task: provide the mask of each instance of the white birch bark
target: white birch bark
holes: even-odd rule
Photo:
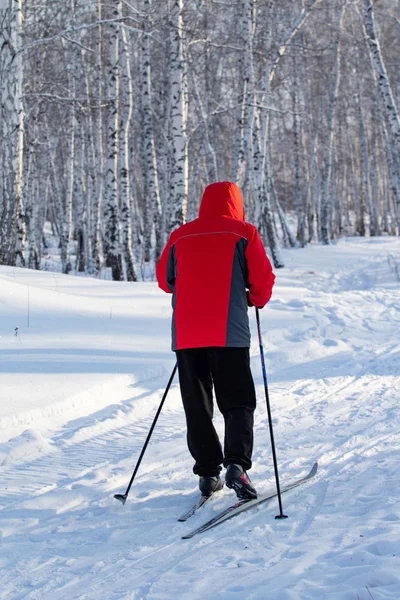
[[[88,219],[90,215],[90,210],[88,198],[89,194],[89,179],[87,166],[91,165],[87,158],[90,154],[85,133],[85,126],[87,119],[87,112],[79,102],[80,92],[85,90],[85,78],[80,78],[79,73],[85,73],[85,54],[83,49],[79,49],[79,45],[75,44],[71,47],[72,57],[72,63],[74,83],[73,87],[74,93],[74,101],[75,133],[73,163],[74,161],[74,171],[72,185],[72,232],[73,238],[77,243],[75,269],[79,272],[86,272],[88,264]],[[76,22],[76,12],[79,6],[79,0],[72,0],[72,7],[74,22]]]
[[[361,188],[366,204],[369,217],[369,227],[370,235],[373,236],[377,235],[379,227],[376,221],[376,215],[372,204],[370,180],[370,160],[367,135],[362,103],[360,83],[358,80],[356,99],[359,123],[360,138],[360,152],[362,165],[361,182]]]
[[[310,174],[309,187],[309,194],[307,202],[307,215],[308,237],[308,242],[311,242],[317,235],[316,229],[317,221],[317,217],[319,210],[320,171],[318,161],[318,154],[319,146],[317,133],[315,134],[312,141],[311,148],[311,160],[309,170]]]
[[[299,81],[297,70],[296,52],[293,52],[293,80],[292,101],[293,123],[293,151],[294,173],[294,192],[295,196],[294,200],[296,209],[297,219],[297,238],[302,249],[306,244],[306,225],[305,212],[303,204],[301,185],[300,160],[300,122],[298,113],[299,111],[299,93],[298,89]]]
[[[242,149],[243,139],[244,107],[244,91],[245,93],[243,82],[245,81],[244,70],[243,52],[242,49],[245,45],[245,41],[243,37],[243,24],[242,19],[237,16],[235,29],[236,37],[240,49],[237,53],[236,62],[236,72],[239,83],[237,98],[237,102],[234,114],[235,135],[232,156],[232,181],[239,182],[241,178],[241,174],[239,168],[239,163]]]
[[[37,149],[32,143],[29,148],[28,165],[26,172],[26,178],[27,184],[24,193],[26,199],[25,208],[27,235],[27,246],[28,268],[33,269],[40,269],[39,251],[37,245],[38,213],[41,200],[39,196],[39,191],[38,178],[33,175],[34,171],[38,171],[36,160]]]
[[[389,224],[389,215],[387,211],[388,199],[392,200],[392,194],[390,188],[390,179],[388,175],[388,171],[387,156],[383,156],[382,149],[385,145],[383,141],[384,132],[378,120],[374,119],[371,125],[370,152],[371,160],[371,195],[375,221],[378,227],[378,235],[381,235],[386,226],[385,232],[396,235],[396,220],[394,217],[396,213],[395,209],[390,217],[391,224],[394,225],[394,231],[390,231]],[[382,168],[380,163],[382,158],[386,159]]]
[[[183,51],[183,29],[182,16],[183,0],[173,0],[170,15],[170,67],[171,101],[171,148],[172,158],[170,182],[170,194],[168,228],[168,233],[185,222],[187,209],[188,175],[187,130],[187,121],[186,104],[184,94],[185,85],[184,78],[185,73]]]
[[[24,266],[25,262],[24,255],[26,232],[23,202],[23,163],[24,141],[23,71],[22,41],[23,19],[23,0],[10,0],[8,4],[3,2],[0,9],[0,45],[2,78],[1,83],[1,114],[3,157],[3,179],[2,183],[3,195],[3,208],[1,218],[2,224],[0,230],[0,263]]]
[[[75,145],[75,151],[74,156],[75,168],[73,184],[74,219],[73,220],[74,236],[77,242],[76,263],[76,270],[79,272],[85,272],[87,267],[87,246],[88,228],[87,224],[88,214],[88,198],[87,179],[84,172],[85,156],[88,154],[83,134],[83,116],[79,107],[75,112],[76,122]]]
[[[361,187],[359,184],[356,173],[360,170],[357,161],[357,149],[350,136],[349,132],[347,131],[346,140],[349,156],[351,156],[351,160],[347,167],[348,169],[351,190],[354,201],[355,217],[356,217],[355,228],[356,233],[362,237],[364,237],[366,232],[365,219],[365,207],[364,198],[361,192]]]
[[[64,273],[69,273],[72,267],[70,260],[70,245],[72,230],[72,215],[73,193],[75,150],[75,104],[71,108],[71,112],[69,130],[68,159],[67,158],[66,181],[65,206],[63,225],[62,223],[63,233],[62,243],[60,243],[62,271]]]
[[[313,240],[316,234],[315,219],[319,187],[317,179],[319,175],[318,160],[318,130],[313,126],[312,117],[310,82],[305,68],[303,68],[300,73],[301,90],[305,120],[304,153],[307,159],[308,166],[306,183],[307,187],[306,198],[305,202],[306,206],[306,217],[308,234],[307,241],[309,243]]]
[[[25,266],[24,254],[26,233],[25,220],[23,204],[23,164],[24,142],[24,120],[23,91],[23,58],[21,50],[22,44],[22,37],[23,17],[22,13],[23,7],[22,0],[13,0],[14,4],[15,18],[15,24],[13,42],[15,48],[18,52],[15,62],[16,73],[15,94],[15,103],[17,130],[16,136],[17,138],[14,157],[15,180],[16,224],[17,228],[16,235],[15,259],[17,265]]]
[[[238,154],[238,158],[237,171],[235,176],[235,180],[238,186],[243,188],[246,180],[246,176],[250,178],[249,186],[252,193],[254,189],[253,172],[253,134],[255,95],[254,78],[253,49],[254,12],[256,0],[240,0],[238,12],[241,24],[239,38],[243,48],[243,113],[242,122],[243,122],[240,148]]]
[[[94,122],[96,126],[96,130],[92,130],[92,150],[96,163],[95,173],[96,181],[96,189],[93,199],[91,215],[91,230],[90,234],[91,244],[91,252],[90,271],[94,273],[99,273],[101,269],[101,256],[102,252],[101,231],[101,220],[103,204],[104,184],[104,176],[103,123],[105,112],[103,108],[104,91],[103,74],[103,45],[102,41],[103,33],[103,29],[100,23],[102,19],[102,0],[97,0],[97,18],[99,22],[96,34],[97,58],[96,62],[97,72],[95,76],[95,89],[97,89],[97,98],[98,108],[95,113]]]
[[[130,180],[130,167],[129,140],[131,133],[131,125],[133,109],[133,84],[131,71],[130,52],[126,31],[122,27],[120,30],[120,55],[121,77],[121,101],[122,105],[121,112],[120,160],[120,194],[121,216],[122,242],[126,276],[127,281],[137,281],[132,245],[132,198]]]
[[[150,260],[152,234],[155,226],[155,262],[160,258],[164,243],[161,224],[161,203],[156,153],[152,111],[151,63],[151,51],[148,21],[151,10],[151,0],[144,0],[143,6],[145,14],[144,33],[142,37],[141,56],[142,63],[141,70],[141,105],[143,117],[142,138],[141,148],[144,185],[145,216],[144,223],[144,261]]]
[[[386,68],[381,51],[379,41],[376,34],[375,21],[373,7],[371,0],[362,0],[364,11],[364,24],[372,62],[379,90],[382,98],[382,102],[389,126],[389,138],[394,158],[392,165],[393,173],[392,177],[393,191],[397,205],[397,214],[398,224],[400,228],[400,124],[400,118]]]
[[[47,179],[47,175],[44,163],[43,154],[43,145],[37,142],[41,138],[40,117],[41,107],[38,103],[33,112],[33,124],[30,131],[30,140],[27,139],[27,145],[29,149],[26,168],[24,175],[24,189],[26,224],[26,251],[28,268],[39,270],[41,266],[42,245],[45,211],[46,213],[46,195],[45,190]]]
[[[11,40],[12,14],[11,0],[7,3],[2,4],[0,11],[0,115],[1,136],[0,141],[1,146],[0,191],[0,264],[12,264],[13,253],[11,235],[13,215],[15,205],[13,194],[12,147],[10,143],[13,122],[12,118],[14,102],[13,94],[14,88],[13,84],[12,69],[13,50]]]
[[[87,218],[86,216],[87,231],[85,248],[87,269],[90,274],[96,273],[96,262],[94,258],[94,246],[96,243],[97,210],[96,209],[99,203],[99,186],[97,180],[97,167],[95,122],[96,118],[96,113],[100,110],[99,106],[97,110],[89,108],[87,116],[85,120],[84,132],[85,146],[87,150],[85,169],[86,186],[87,190]],[[85,78],[86,95],[88,99],[89,103],[98,104],[100,100],[91,93],[94,79],[93,74],[89,75],[88,69],[86,69]]]
[[[334,62],[332,74],[332,81],[330,93],[330,99],[328,120],[327,143],[327,153],[322,184],[320,223],[320,229],[321,241],[325,244],[329,244],[330,238],[330,230],[332,211],[332,200],[330,193],[332,166],[334,155],[334,131],[337,101],[339,89],[341,64],[340,39],[343,18],[345,9],[345,5],[343,5],[340,14],[337,27],[336,37],[334,45]]]
[[[164,245],[168,235],[169,209],[171,184],[172,158],[172,153],[170,145],[171,133],[171,106],[169,101],[159,108],[157,129],[155,129],[155,148],[157,160],[157,170],[159,189],[161,207],[160,232],[160,237]],[[160,87],[162,96],[169,99],[171,91],[169,64],[170,51],[169,47],[170,43],[170,35],[167,36],[166,43],[166,65],[161,74],[161,83]]]
[[[111,269],[112,279],[117,281],[123,279],[122,267],[121,244],[119,225],[118,186],[118,161],[119,139],[119,116],[118,112],[119,102],[119,45],[118,24],[109,25],[108,38],[109,51],[108,56],[109,63],[107,69],[107,154],[105,184],[104,194],[105,198],[104,213],[105,223],[104,240],[106,264]],[[113,0],[111,17],[117,19],[119,14],[121,0]]]
[[[62,271],[65,272],[67,252],[67,245],[68,241],[65,237],[65,229],[64,227],[66,218],[65,213],[65,198],[63,198],[63,192],[61,188],[61,183],[57,175],[57,168],[54,149],[50,140],[51,134],[47,131],[43,141],[46,146],[47,159],[46,163],[49,165],[52,206],[53,217],[52,222],[55,229],[55,234],[58,235],[60,244],[60,255],[62,263],[61,264]]]
[[[72,101],[69,113],[68,135],[67,148],[67,156],[65,172],[65,197],[63,214],[62,229],[62,235],[60,241],[60,253],[62,272],[66,274],[70,272],[72,268],[70,257],[70,245],[72,233],[73,221],[73,201],[74,191],[75,169],[76,131],[76,80],[75,78],[78,66],[75,61],[76,56],[74,51],[69,58],[67,66],[68,78],[68,85]],[[75,0],[72,0],[72,10],[74,15],[74,8]]]
[[[394,152],[393,146],[391,143],[390,134],[387,128],[386,122],[384,117],[382,104],[377,97],[376,107],[376,111],[380,118],[379,119],[383,131],[385,154],[386,154],[388,174],[390,193],[390,197],[387,201],[388,207],[390,214],[390,220],[391,230],[394,234],[397,225],[398,234],[400,234],[400,225],[397,217],[399,192],[397,184],[397,158]]]
[[[377,145],[376,140],[372,139],[370,146],[370,150],[371,164],[370,177],[371,195],[372,209],[374,224],[376,235],[381,235],[382,231],[381,225],[380,214],[384,217],[385,211],[384,207],[385,201],[385,194],[383,189],[381,194],[379,187],[380,171],[377,159]]]

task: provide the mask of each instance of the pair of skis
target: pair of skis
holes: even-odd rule
[[[239,501],[225,509],[199,527],[182,537],[182,539],[189,539],[197,534],[202,533],[239,514],[276,497],[277,493],[276,491],[272,493],[263,495],[253,500],[243,500]],[[281,494],[297,487],[313,478],[317,472],[318,467],[318,463],[315,463],[310,471],[307,475],[292,482],[281,488]],[[185,521],[195,514],[195,512],[205,505],[214,495],[207,497],[201,496],[199,500],[187,511],[179,517],[178,521]]]

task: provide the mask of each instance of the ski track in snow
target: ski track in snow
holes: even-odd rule
[[[0,267],[0,352],[6,359],[0,370],[3,406],[0,410],[0,430],[10,434],[0,446],[0,599],[15,600],[154,600],[216,598],[224,600],[367,600],[400,599],[400,508],[399,480],[400,302],[399,285],[387,261],[388,254],[400,255],[400,241],[383,238],[372,240],[349,240],[328,248],[318,246],[284,253],[288,268],[279,272],[272,302],[261,314],[281,483],[306,473],[315,459],[320,463],[316,479],[282,496],[286,521],[275,521],[276,499],[189,540],[180,538],[231,503],[236,497],[227,489],[185,523],[176,520],[198,495],[186,446],[184,418],[177,385],[175,381],[125,507],[112,496],[125,490],[173,366],[173,356],[169,351],[169,300],[151,284],[118,285],[52,274],[41,274]],[[274,488],[273,473],[257,339],[252,321],[253,337],[251,352],[258,397],[252,478],[261,493]],[[22,342],[7,336],[7,329],[24,315],[26,284],[42,305],[32,307],[32,331],[21,331]],[[64,312],[68,322],[60,342],[56,335]],[[49,375],[48,391],[58,384],[53,397],[42,393]],[[15,388],[17,396],[15,413],[8,406]],[[48,363],[30,356],[42,356],[45,348]],[[83,377],[76,384],[71,376],[76,372]],[[221,418],[216,414],[216,427],[222,432]],[[78,342],[85,347],[85,354],[77,353]],[[23,386],[31,396],[24,401]]]

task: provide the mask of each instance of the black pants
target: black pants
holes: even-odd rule
[[[246,470],[251,468],[251,458],[253,446],[253,416],[256,405],[256,398],[254,384],[250,368],[249,348],[209,347],[180,350],[176,351],[181,392],[187,423],[187,438],[189,450],[196,462],[193,469],[194,474],[209,476],[219,474],[221,462],[226,466],[232,463],[241,464]],[[213,423],[213,386],[217,403],[225,421],[224,453]]]

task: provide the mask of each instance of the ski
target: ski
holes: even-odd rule
[[[179,522],[183,522],[187,520],[194,515],[195,512],[205,504],[209,501],[212,496],[200,496],[200,497],[186,512],[181,515],[178,519]]]
[[[239,501],[227,508],[205,523],[196,529],[182,537],[182,539],[190,539],[195,535],[206,531],[235,516],[240,513],[246,511],[255,506],[272,499],[277,496],[276,490],[275,492],[265,495],[253,500],[245,500]],[[313,478],[317,472],[318,467],[318,463],[314,463],[313,467],[307,475],[286,485],[281,488],[281,493],[289,491]]]
[[[195,512],[205,505],[214,495],[214,494],[219,492],[215,492],[209,496],[205,496],[201,495],[197,501],[184,513],[178,518],[178,522],[183,522],[187,520],[195,514]]]

